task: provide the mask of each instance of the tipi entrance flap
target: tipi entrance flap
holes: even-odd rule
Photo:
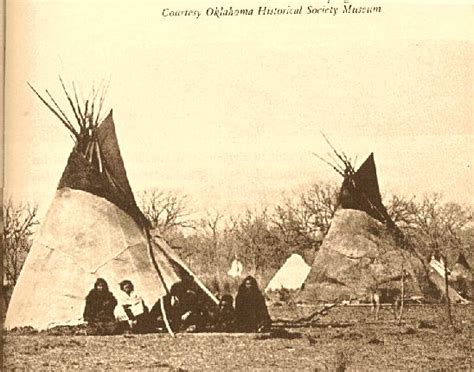
[[[159,234],[155,233],[152,238],[153,248],[154,246],[153,252],[157,252],[165,257],[169,261],[173,261],[177,263],[187,274],[191,276],[197,285],[216,305],[220,302],[215,296],[200,280],[187,266],[173,251],[166,242]]]

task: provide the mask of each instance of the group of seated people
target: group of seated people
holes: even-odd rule
[[[151,309],[146,306],[142,298],[135,292],[133,283],[129,280],[124,280],[119,284],[121,291],[117,294],[117,298],[111,293],[105,280],[101,278],[97,279],[93,289],[87,294],[83,320],[87,322],[88,334],[96,335],[132,333],[146,333],[170,330],[176,332],[258,332],[270,330],[271,321],[264,297],[258,287],[257,281],[251,276],[247,276],[239,287],[234,306],[234,300],[231,294],[226,294],[220,297],[218,307],[206,296],[202,292],[192,279],[183,281],[173,285],[167,294],[156,302]]]

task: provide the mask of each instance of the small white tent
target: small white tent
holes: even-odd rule
[[[284,288],[290,290],[296,290],[301,288],[305,281],[311,269],[311,268],[304,260],[300,255],[296,254],[292,254],[286,261],[271,280],[264,291],[273,291],[278,290]]]
[[[227,274],[232,277],[235,278],[239,278],[241,275],[242,277],[243,269],[243,265],[241,261],[239,261],[237,257],[232,261],[231,266],[231,267]]]

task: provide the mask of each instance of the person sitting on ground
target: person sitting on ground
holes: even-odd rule
[[[236,330],[243,332],[260,332],[269,330],[271,323],[271,319],[269,315],[264,296],[259,289],[256,279],[251,276],[247,276],[239,287],[235,305],[235,320]]]
[[[207,330],[210,323],[210,316],[203,299],[200,295],[190,288],[189,283],[185,282],[174,283],[167,295],[160,299],[153,307],[150,312],[150,316],[161,331],[169,328],[174,332],[201,332]],[[163,315],[163,306],[165,313]]]
[[[94,335],[114,334],[115,324],[114,310],[117,304],[117,301],[113,295],[109,290],[107,282],[103,278],[98,278],[95,283],[93,288],[86,297],[86,303],[83,315],[84,319],[88,324],[87,329],[87,334]]]
[[[150,317],[159,330],[164,330],[170,327],[173,332],[177,332],[181,327],[181,317],[184,312],[182,301],[183,297],[186,292],[185,285],[181,282],[179,282],[174,284],[166,295],[157,301],[150,311]],[[163,307],[165,313],[163,315]]]
[[[194,291],[189,288],[185,293],[181,301],[182,305],[181,325],[180,330],[186,332],[203,332],[207,330],[210,326],[210,315],[205,305],[203,297]]]
[[[149,312],[142,298],[134,292],[134,284],[129,280],[124,280],[118,284],[121,290],[118,294],[118,306],[116,307],[115,314],[116,319],[120,322],[124,331],[130,330],[134,333],[146,333],[150,327],[149,320]]]
[[[220,299],[218,312],[216,316],[215,323],[212,329],[217,332],[233,332],[235,324],[234,325],[235,317],[233,303],[233,298],[230,294],[226,294]]]

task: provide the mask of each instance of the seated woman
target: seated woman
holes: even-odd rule
[[[264,298],[258,287],[257,281],[251,276],[247,276],[240,286],[236,297],[235,310],[235,320],[236,330],[242,332],[259,332],[268,330],[271,325],[271,319],[268,312]]]
[[[156,325],[158,329],[163,331],[167,328],[166,321],[173,332],[179,331],[181,324],[181,318],[183,311],[181,300],[186,290],[181,282],[180,282],[173,285],[170,289],[169,293],[157,301],[150,311],[150,317]],[[165,313],[163,315],[163,308]]]
[[[150,329],[148,310],[142,298],[134,292],[134,288],[133,283],[129,280],[125,280],[120,283],[121,292],[117,295],[118,299],[118,305],[115,310],[115,317],[121,324],[123,331],[130,330],[134,333],[146,333]]]
[[[213,330],[217,332],[233,332],[235,326],[234,321],[235,323],[235,316],[233,304],[233,296],[226,294],[220,299],[218,312],[215,319]]]
[[[86,303],[83,316],[85,321],[88,322],[87,333],[91,335],[98,335],[113,334],[115,329],[115,324],[114,309],[117,305],[117,301],[113,295],[109,290],[107,283],[104,279],[100,278],[95,281],[94,288],[89,293],[86,298]]]
[[[158,328],[162,330],[166,328],[170,327],[173,332],[185,331],[186,332],[198,332],[206,330],[209,323],[209,315],[205,305],[200,297],[196,292],[189,288],[189,283],[180,282],[175,284],[170,288],[170,292],[155,304],[150,312],[151,318],[155,320]],[[163,315],[163,308],[165,313]]]
[[[184,294],[181,301],[182,307],[181,323],[180,330],[186,332],[202,332],[207,330],[210,325],[210,315],[208,310],[205,305],[204,300],[199,294],[189,288]]]

